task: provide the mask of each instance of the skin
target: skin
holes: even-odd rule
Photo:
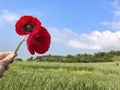
[[[9,67],[7,66],[14,61],[14,58],[18,55],[13,52],[0,52],[0,77],[2,77],[4,72],[7,70],[8,70]]]

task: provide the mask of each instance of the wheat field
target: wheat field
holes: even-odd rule
[[[100,63],[67,63],[49,62],[39,62],[27,61],[23,61],[21,62],[17,61],[15,62],[9,66],[9,70],[5,72],[3,77],[0,80],[0,90],[120,90],[120,63],[118,62]]]

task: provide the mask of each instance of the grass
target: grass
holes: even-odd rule
[[[4,77],[0,79],[0,90],[119,90],[120,88],[120,64],[119,62],[103,63],[61,63],[53,62],[55,63],[45,62],[26,62],[28,61],[19,62],[17,61],[10,65],[10,69],[6,72],[4,73]]]

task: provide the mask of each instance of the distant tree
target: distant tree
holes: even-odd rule
[[[33,60],[38,62],[41,61],[42,57],[40,56],[38,56]]]
[[[108,52],[109,55],[114,56],[120,56],[120,51],[112,51]]]
[[[31,57],[26,60],[28,61],[33,61],[34,59],[33,58],[35,57]]]
[[[105,56],[105,52],[97,52],[99,53],[95,53],[94,56],[95,57],[104,57]]]
[[[77,58],[81,57],[81,54],[77,54],[76,57],[79,57]]]
[[[51,55],[37,56],[34,60],[33,57],[28,58],[27,60],[30,61],[34,61],[32,60],[39,62],[39,61],[43,61],[46,62],[44,61],[51,62],[63,62],[70,63],[77,62],[75,63],[79,62],[77,63],[82,62],[105,62],[114,61],[112,59],[113,57],[111,56],[116,55],[120,55],[120,51],[112,51],[108,52],[99,52],[94,54],[90,54],[84,53],[86,54],[80,54],[74,55],[74,56],[69,54],[64,56],[55,55]]]
[[[16,58],[15,61],[24,61],[20,58]]]

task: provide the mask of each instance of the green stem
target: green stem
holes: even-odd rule
[[[23,39],[18,45],[14,52],[16,54],[21,46],[22,44],[25,40],[27,36],[27,34]]]

